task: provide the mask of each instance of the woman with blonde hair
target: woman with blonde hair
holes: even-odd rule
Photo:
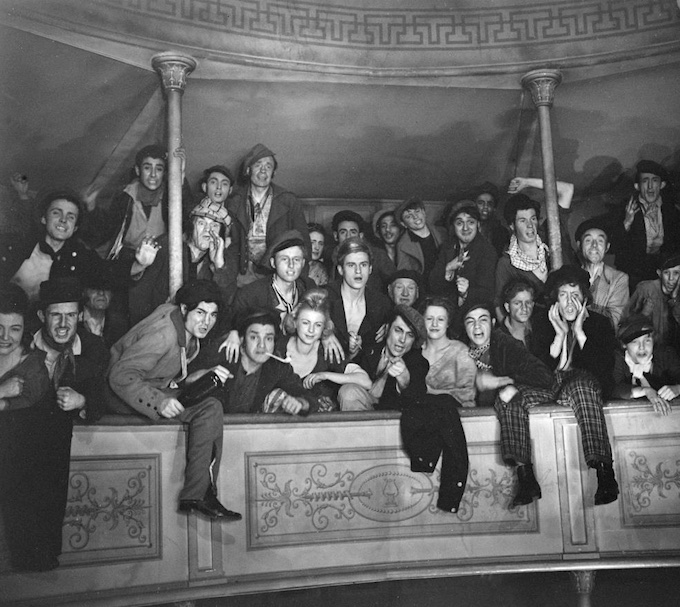
[[[296,374],[302,378],[304,387],[320,398],[320,411],[328,411],[337,409],[337,392],[341,384],[353,383],[369,389],[372,383],[367,373],[356,363],[331,363],[324,358],[322,338],[333,333],[333,324],[330,318],[330,309],[326,289],[311,289],[304,294],[296,307],[284,320],[284,328],[286,335],[282,336],[277,343],[275,353],[280,359],[289,360]]]

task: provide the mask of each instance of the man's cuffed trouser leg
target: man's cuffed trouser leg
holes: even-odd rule
[[[371,395],[367,390],[360,386],[355,384],[346,384],[340,387],[338,395],[339,406],[341,411],[372,411],[379,400]]]
[[[188,425],[187,432],[186,463],[184,485],[179,497],[180,500],[202,500],[211,484],[215,482],[218,472],[221,459],[223,439],[223,410],[220,401],[214,398],[209,398],[193,407],[187,409],[178,416],[179,420]]]

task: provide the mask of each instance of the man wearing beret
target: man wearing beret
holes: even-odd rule
[[[629,298],[629,291],[628,276],[623,272],[619,271],[604,263],[604,258],[609,250],[610,245],[609,230],[604,217],[594,217],[583,222],[576,228],[575,239],[578,245],[583,269],[588,272],[590,281],[590,289],[594,300],[590,305],[591,309],[609,318],[614,328],[617,328],[625,307]]]
[[[76,279],[67,277],[45,281],[40,285],[39,316],[44,326],[34,335],[31,347],[45,352],[45,364],[50,378],[51,388],[43,400],[31,409],[31,426],[17,429],[26,433],[24,438],[33,453],[32,471],[25,480],[32,496],[31,503],[27,505],[35,523],[25,530],[26,542],[31,545],[42,568],[49,569],[57,567],[62,543],[62,526],[66,508],[69,478],[72,431],[74,420],[81,419],[87,422],[96,421],[104,411],[105,372],[109,356],[108,350],[100,339],[77,327],[81,311],[82,287]]]
[[[626,205],[616,212],[612,218],[613,223],[612,242],[617,268],[629,275],[631,289],[635,288],[641,280],[654,280],[661,253],[680,252],[680,213],[672,202],[663,202],[662,193],[667,181],[667,172],[660,164],[649,160],[642,160],[636,165],[635,192],[629,199]]]
[[[218,286],[222,296],[222,304],[225,308],[231,301],[235,289],[237,268],[235,256],[230,254],[231,242],[228,232],[231,221],[226,208],[221,204],[206,197],[191,210],[190,220],[184,235],[182,250],[183,281],[198,279],[212,280]],[[139,271],[132,276],[133,282],[129,292],[130,321],[132,326],[146,317],[161,304],[167,302],[169,291],[169,247],[167,234],[160,237],[142,262],[138,262]]]
[[[668,253],[661,256],[655,280],[644,280],[638,284],[628,303],[624,312],[624,318],[636,314],[642,314],[651,319],[655,329],[654,337],[657,344],[673,346],[680,354],[680,303],[678,299],[680,288],[680,253]]]
[[[242,515],[225,508],[217,498],[215,480],[219,471],[223,440],[223,414],[221,402],[209,394],[192,405],[177,388],[187,389],[206,373],[203,368],[190,373],[190,366],[197,358],[201,350],[201,343],[215,326],[221,307],[222,295],[213,281],[197,279],[184,284],[177,292],[174,303],[162,304],[150,315],[134,326],[111,348],[111,361],[108,371],[110,391],[106,392],[109,411],[124,415],[138,414],[155,421],[166,419],[176,419],[187,425],[186,462],[183,487],[179,496],[179,511],[188,513],[194,511],[211,519],[240,520]],[[219,380],[225,382],[229,375],[228,371],[220,366],[211,369]]]
[[[232,237],[238,264],[238,287],[243,286],[261,277],[268,266],[268,260],[263,256],[275,239],[284,232],[290,230],[298,230],[308,251],[311,249],[308,230],[302,207],[296,196],[273,183],[273,178],[278,165],[274,152],[259,142],[247,154],[242,165],[245,184],[234,192],[228,203],[228,210],[233,219]]]

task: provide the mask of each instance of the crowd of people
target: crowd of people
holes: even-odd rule
[[[12,176],[16,199],[4,207],[0,263],[0,503],[14,568],[43,571],[57,567],[67,494],[72,423],[93,423],[107,413],[141,416],[151,421],[175,418],[187,426],[186,465],[178,509],[226,522],[242,518],[220,502],[216,481],[222,450],[223,414],[281,413],[301,416],[332,411],[399,410],[403,445],[414,471],[433,473],[441,457],[438,509],[455,514],[463,498],[468,470],[467,445],[459,413],[461,407],[494,406],[501,427],[501,458],[517,472],[516,488],[509,507],[525,506],[542,495],[533,471],[528,411],[548,402],[573,408],[580,430],[585,461],[597,474],[596,506],[616,500],[619,492],[602,405],[608,398],[647,399],[659,415],[671,414],[670,402],[680,394],[680,210],[662,195],[668,176],[661,165],[646,159],[638,163],[634,191],[615,211],[583,221],[572,239],[566,224],[575,188],[569,183],[557,181],[562,267],[553,270],[540,204],[526,193],[544,188],[542,179],[516,177],[510,182],[500,221],[500,190],[484,182],[470,198],[450,204],[434,222],[422,200],[413,197],[369,220],[349,209],[337,212],[329,226],[307,222],[299,199],[273,182],[279,161],[269,148],[257,143],[244,158],[237,179],[223,164],[208,167],[194,191],[185,180],[186,153],[175,149],[182,166],[183,287],[170,299],[166,151],[156,144],[142,148],[136,156],[133,178],[111,202],[60,190],[33,201],[25,176]]]

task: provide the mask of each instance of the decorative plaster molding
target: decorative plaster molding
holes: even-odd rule
[[[65,563],[86,563],[160,557],[161,550],[159,532],[160,510],[159,477],[160,455],[143,455],[139,456],[112,456],[88,458],[72,457],[67,507],[63,527],[63,558]]]
[[[673,0],[595,0],[585,3],[581,0],[537,3],[516,2],[507,7],[444,8],[423,6],[423,2],[417,2],[415,7],[366,8],[349,4],[322,2],[286,2],[263,0],[185,0],[181,2],[159,2],[155,0],[103,0],[107,4],[137,15],[141,14],[244,36],[325,46],[337,46],[360,49],[416,50],[463,50],[489,46],[499,47],[582,41],[676,27],[680,19]]]
[[[247,455],[249,548],[274,546],[355,541],[360,539],[391,538],[431,535],[461,535],[495,533],[538,533],[536,505],[511,509],[509,505],[515,490],[515,477],[510,469],[498,463],[497,447],[489,445],[470,445],[471,456],[482,466],[471,467],[464,497],[457,514],[444,513],[435,508],[439,486],[439,468],[431,475],[411,472],[409,461],[399,449],[352,450],[313,452],[260,453]]]

